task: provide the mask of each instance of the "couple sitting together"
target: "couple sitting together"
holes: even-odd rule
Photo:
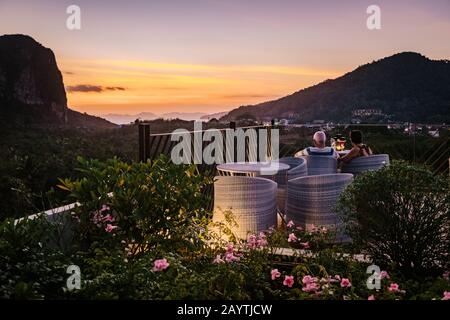
[[[314,134],[313,139],[314,147],[308,147],[296,153],[294,157],[298,157],[312,155],[329,156],[335,158],[343,163],[347,163],[356,157],[372,155],[372,150],[366,145],[362,143],[362,132],[358,130],[352,130],[350,133],[350,140],[352,144],[352,149],[345,155],[341,157],[339,155],[334,148],[326,146],[326,134],[322,131],[318,131]]]

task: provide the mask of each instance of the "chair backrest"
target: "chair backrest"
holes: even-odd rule
[[[348,163],[344,164],[342,168],[342,173],[351,173],[357,175],[363,172],[377,170],[389,164],[389,154],[376,154],[378,155],[373,155],[355,158]]]
[[[232,231],[239,238],[246,239],[248,232],[255,233],[266,230],[271,226],[275,226],[277,221],[276,204],[276,200],[277,184],[273,181],[268,179],[257,177],[233,176],[217,176],[214,185],[214,208],[213,221],[218,222],[225,222],[225,214],[228,210],[232,212],[234,221],[237,223],[238,227],[231,227]]]
[[[283,215],[285,211],[286,197],[286,189],[288,180],[293,179],[304,176],[307,176],[307,169],[306,160],[301,158],[295,157],[286,157],[278,159],[280,163],[281,163],[290,165],[290,170],[281,172],[275,176],[275,181],[278,185],[277,196],[277,206],[279,210]]]
[[[303,163],[304,162],[300,159],[302,158],[294,157],[283,157],[279,159],[278,158],[278,162],[289,165],[291,169]]]
[[[319,175],[302,177],[288,181],[286,207],[286,220],[292,220],[302,226],[307,227],[311,225],[320,226],[325,226],[329,228],[335,228],[340,229],[342,225],[341,221],[333,211],[333,209],[341,193],[353,178],[353,174],[329,174],[325,175]]]
[[[297,158],[302,161],[301,162],[300,164],[290,169],[287,173],[287,180],[289,180],[301,177],[306,176],[308,175],[308,171],[307,164],[306,160],[302,158]]]
[[[307,171],[309,176],[313,175],[332,174],[337,173],[337,161],[334,157],[328,156],[323,156],[314,155],[310,156],[301,156],[301,158],[305,159],[307,164]]]
[[[301,158],[295,157],[283,157],[278,160],[279,163],[286,164],[290,166],[289,170],[281,172],[274,177],[274,181],[277,182],[279,187],[286,186],[287,180],[295,178],[302,176],[306,176],[307,174],[306,160]]]

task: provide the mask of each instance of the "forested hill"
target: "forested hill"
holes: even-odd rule
[[[353,71],[333,80],[328,80],[279,99],[251,106],[242,106],[230,112],[224,119],[237,119],[248,113],[258,119],[267,118],[287,118],[296,113],[304,121],[319,119],[337,121],[346,121],[350,119],[352,110],[366,108],[379,109],[385,114],[392,115],[392,118],[398,121],[437,122],[450,122],[450,62],[446,60],[431,60],[420,54],[412,52],[403,52],[359,67]]]
[[[62,75],[57,65],[55,56],[51,49],[46,48],[29,36],[23,35],[5,35],[0,37],[0,123],[12,127],[20,127],[32,125],[59,125],[94,128],[111,128],[116,126],[101,118],[77,112],[68,108],[66,94]]]

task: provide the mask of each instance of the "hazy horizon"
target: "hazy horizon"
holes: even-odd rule
[[[430,3],[417,0],[409,1],[376,1],[381,9],[381,30],[370,30],[366,28],[367,8],[373,1],[323,1],[319,3],[304,1],[235,1],[195,0],[190,2],[177,0],[161,1],[129,1],[125,7],[121,1],[96,2],[81,0],[76,3],[81,9],[82,30],[69,31],[66,27],[66,9],[73,2],[50,0],[24,1],[0,0],[0,29],[3,34],[27,34],[54,51],[67,88],[68,104],[72,109],[97,115],[114,114],[137,114],[143,112],[162,114],[172,112],[200,112],[208,114],[230,110],[239,106],[273,100],[328,79],[335,78],[353,70],[360,65],[403,51],[414,51],[433,59],[450,59],[450,1],[437,0]]]
[[[201,112],[171,112],[163,113],[145,112],[141,112],[136,114],[112,113],[97,115],[111,122],[119,125],[124,124],[128,124],[135,121],[136,119],[145,120],[168,119],[179,119],[189,121],[208,121],[208,119],[202,119],[203,116],[209,116],[213,114]]]

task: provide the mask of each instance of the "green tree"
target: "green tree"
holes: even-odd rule
[[[341,196],[337,209],[346,224],[346,231],[357,246],[369,254],[377,264],[388,266],[393,265],[405,275],[423,276],[435,271],[441,272],[449,266],[450,244],[450,199],[449,178],[433,175],[427,168],[394,161],[391,165],[377,171],[363,174],[357,177]]]

